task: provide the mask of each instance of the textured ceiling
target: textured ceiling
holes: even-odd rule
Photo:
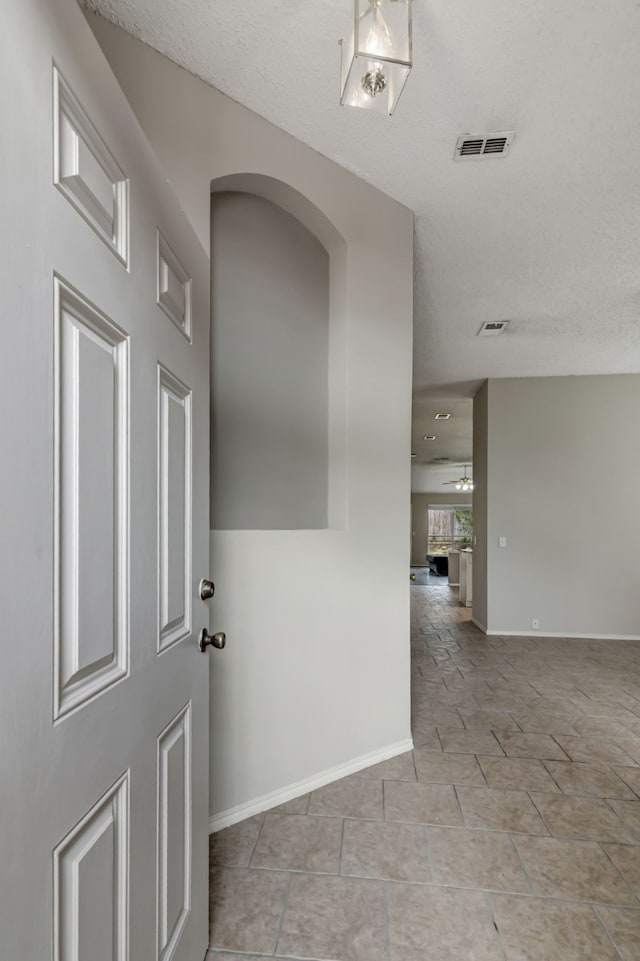
[[[411,208],[415,213],[414,468],[438,455],[462,461],[471,458],[471,396],[485,377],[640,372],[640,3],[636,0],[535,0],[414,0],[414,69],[393,118],[338,106],[339,38],[348,34],[352,16],[352,0],[88,0],[87,5],[237,100]],[[506,158],[453,163],[454,146],[459,135],[515,129],[515,142]],[[441,427],[438,443],[421,441],[422,435],[436,433],[432,414],[448,402],[457,415]],[[476,338],[481,322],[510,318],[509,331],[497,338]]]

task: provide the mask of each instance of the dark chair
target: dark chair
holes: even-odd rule
[[[429,568],[431,572],[439,576],[443,576],[448,575],[448,555],[426,555],[429,564]]]

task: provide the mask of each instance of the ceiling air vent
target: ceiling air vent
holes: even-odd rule
[[[509,321],[490,321],[482,324],[478,332],[478,336],[494,336],[500,334],[508,327]]]
[[[454,159],[458,160],[472,158],[481,158],[493,156],[505,156],[508,152],[515,136],[515,131],[503,131],[484,135],[466,135],[458,139],[455,150]]]

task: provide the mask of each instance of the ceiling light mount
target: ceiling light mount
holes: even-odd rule
[[[451,413],[445,412],[438,412],[440,413],[436,413],[434,419],[437,420],[447,420],[451,418]]]
[[[412,0],[354,0],[354,25],[352,34],[348,40],[341,40],[342,54],[340,103],[393,114],[412,67]]]

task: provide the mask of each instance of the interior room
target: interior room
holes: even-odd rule
[[[6,957],[63,961],[463,961],[638,961],[640,954],[640,536],[640,287],[639,283],[640,9],[634,0],[526,4],[521,0],[333,0],[320,4],[218,0],[5,0],[0,89],[4,316],[6,328],[2,567],[8,657],[2,677],[0,926]]]

